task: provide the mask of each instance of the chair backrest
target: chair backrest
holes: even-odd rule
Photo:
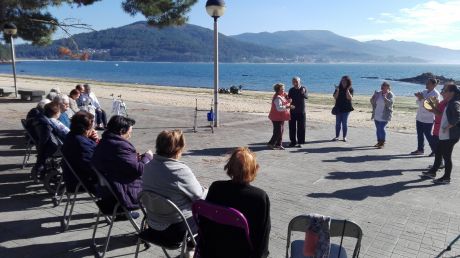
[[[30,130],[29,130],[27,126],[26,119],[21,119],[21,124],[23,128],[26,132],[27,135],[34,145],[37,145],[37,139],[35,139],[33,135]]]
[[[108,190],[108,191],[115,200],[119,205],[122,205],[122,203],[113,189],[112,185],[111,185],[103,174],[98,171],[98,169],[93,166],[91,166],[92,169],[96,175],[98,180],[99,186]]]
[[[349,237],[356,238],[357,240],[353,254],[353,257],[358,257],[359,255],[363,233],[359,225],[352,221],[347,220],[331,219],[330,230],[330,237]],[[292,219],[289,224],[288,227],[287,245],[286,252],[286,257],[288,257],[288,252],[291,240],[291,235],[292,231],[302,232],[306,232],[310,223],[309,217],[305,215],[301,215]]]
[[[68,160],[67,159],[63,153],[62,157],[62,161],[63,159],[64,163],[74,177],[77,179],[78,183],[77,188],[80,184],[82,186],[86,193],[88,193],[93,200],[94,200],[95,202],[96,198],[92,192],[90,191],[89,190],[87,186],[86,186],[84,182],[76,172],[70,164]],[[77,190],[79,189],[75,189]]]
[[[194,218],[198,226],[199,224],[200,216],[205,218],[213,222],[218,224],[230,226],[242,229],[245,233],[246,239],[251,249],[253,249],[252,240],[251,242],[250,236],[249,225],[245,217],[242,213],[235,209],[212,204],[203,200],[198,200],[193,203],[192,207],[192,211]]]
[[[160,218],[162,217],[166,218],[170,218],[171,214],[176,214],[180,218],[180,222],[184,223],[186,227],[188,235],[193,237],[193,233],[188,223],[186,218],[183,214],[179,207],[173,202],[167,198],[153,191],[144,189],[139,196],[140,203],[141,207],[144,212],[146,211],[147,219],[149,215],[153,215]],[[192,241],[196,245],[195,238],[191,237]]]

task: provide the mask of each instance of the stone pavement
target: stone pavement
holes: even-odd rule
[[[137,120],[132,140],[139,152],[153,148],[156,135],[163,129],[179,128],[186,132],[187,148],[183,161],[190,166],[202,184],[208,187],[213,181],[227,179],[223,169],[226,159],[225,154],[235,146],[248,146],[256,152],[261,168],[254,184],[267,192],[270,198],[272,226],[270,242],[271,257],[284,257],[288,221],[295,216],[307,213],[319,213],[337,218],[353,220],[361,226],[364,232],[361,257],[458,257],[460,253],[460,243],[454,246],[453,251],[442,253],[444,249],[460,232],[460,178],[458,174],[460,169],[459,146],[455,149],[453,179],[451,185],[435,186],[429,181],[422,180],[418,175],[432,162],[432,158],[407,156],[416,146],[415,135],[389,132],[387,148],[379,150],[369,147],[375,143],[374,130],[362,128],[350,128],[349,142],[329,142],[333,135],[333,126],[328,124],[309,124],[307,131],[308,144],[299,149],[287,149],[283,151],[268,150],[265,145],[271,135],[271,126],[265,115],[222,113],[223,126],[212,135],[208,128],[200,127],[198,133],[191,132],[193,109],[128,102],[129,114]],[[65,204],[53,208],[50,197],[40,185],[34,184],[27,179],[30,168],[20,169],[25,146],[19,120],[34,104],[0,99],[2,121],[0,127],[0,233],[0,257],[93,257],[89,245],[96,208],[82,195],[75,207],[76,215],[68,231],[62,233],[59,222]],[[116,222],[107,257],[133,257],[136,239],[132,226],[126,222]],[[160,248],[153,246],[147,251],[142,252],[140,257],[163,257]],[[350,253],[354,242],[348,239],[345,243]],[[201,114],[201,125],[205,125],[205,114]],[[103,239],[104,229],[99,231],[99,240]],[[111,102],[104,100],[104,106],[109,107]]]

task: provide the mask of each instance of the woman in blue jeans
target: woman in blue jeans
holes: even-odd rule
[[[391,87],[389,83],[383,82],[381,86],[381,91],[377,92],[376,90],[370,101],[373,107],[372,118],[375,123],[376,128],[377,142],[374,146],[380,149],[384,147],[386,139],[386,135],[385,128],[392,117],[394,100],[394,95],[391,91]]]
[[[343,141],[346,142],[347,138],[348,124],[347,126],[348,119],[350,112],[354,110],[352,106],[352,100],[354,91],[353,91],[351,78],[348,76],[343,76],[340,82],[340,85],[336,87],[335,91],[333,96],[335,100],[335,104],[334,108],[336,117],[336,137],[332,140],[338,142],[341,129],[343,130]]]

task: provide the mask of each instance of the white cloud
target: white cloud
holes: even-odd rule
[[[460,0],[452,0],[448,1],[429,1],[417,5],[411,8],[404,8],[395,13],[382,13],[377,17],[370,17],[368,20],[377,24],[384,24],[389,29],[385,29],[380,33],[354,36],[354,38],[360,40],[369,40],[376,39],[387,40],[392,39],[410,41],[418,41],[426,43],[447,46],[451,48],[460,49],[460,17]]]

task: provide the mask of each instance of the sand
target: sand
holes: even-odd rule
[[[150,103],[194,108],[197,100],[199,109],[210,109],[213,96],[213,91],[209,89],[162,86],[86,81],[68,78],[58,78],[31,76],[19,76],[17,82],[19,89],[26,89],[43,90],[47,92],[52,88],[59,87],[61,91],[67,93],[79,83],[89,83],[92,87],[93,92],[100,98],[112,99],[111,94],[122,95],[123,100],[128,102],[129,111],[129,102]],[[247,112],[255,115],[266,116],[270,108],[270,104],[273,93],[269,92],[243,91],[241,95],[219,94],[219,106],[221,112]],[[415,115],[416,109],[415,98],[407,97],[396,97],[394,117],[389,124],[389,130],[408,133],[415,133]],[[336,117],[330,114],[333,103],[332,94],[310,94],[307,106],[307,123],[334,123]],[[355,109],[349,119],[349,125],[353,127],[375,127],[371,118],[370,96],[355,96],[353,101]],[[0,75],[0,88],[11,87],[13,80],[11,75]],[[109,110],[110,106],[105,108]]]

